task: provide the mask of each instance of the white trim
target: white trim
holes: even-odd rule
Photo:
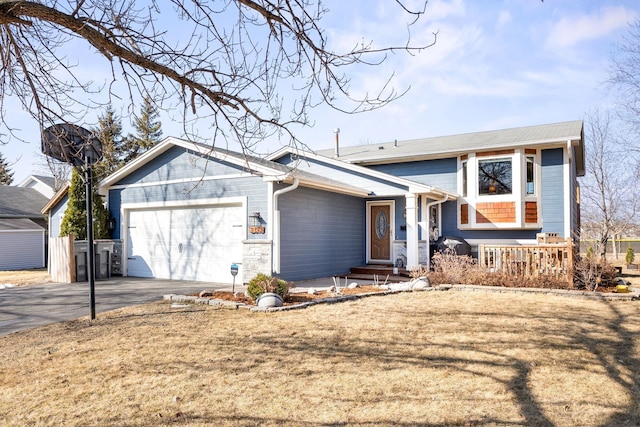
[[[395,200],[377,200],[373,201],[366,201],[366,263],[393,263],[393,246],[395,230]],[[390,258],[387,260],[371,260],[371,206],[389,206],[390,210],[389,227],[390,238],[389,249],[389,254]]]
[[[301,177],[294,172],[289,177],[277,176],[264,176],[263,179],[266,182],[281,182],[292,183],[298,180],[299,184],[303,186],[303,187],[317,189],[333,193],[337,193],[360,197],[367,197],[371,195],[369,190],[363,189],[336,181],[333,183],[324,182]]]
[[[407,256],[406,269],[413,269],[419,265],[418,225],[418,212],[417,195],[412,193],[406,193],[405,198],[406,226],[406,235],[407,246],[406,248]]]
[[[143,165],[151,161],[163,153],[174,147],[181,147],[188,151],[194,152],[212,159],[225,161],[238,166],[256,171],[260,174],[275,175],[284,176],[288,173],[252,161],[247,158],[243,157],[241,153],[232,152],[228,150],[219,149],[216,147],[188,141],[173,137],[167,137],[166,139],[125,166],[112,174],[99,183],[100,188],[110,187],[111,183],[117,182],[125,177]]]
[[[299,161],[303,161],[306,158],[317,160],[333,166],[341,167],[350,171],[366,175],[375,178],[386,180],[393,183],[406,186],[409,192],[413,193],[430,194],[434,194],[440,196],[447,194],[452,199],[456,199],[458,195],[438,188],[423,184],[393,175],[355,164],[346,162],[342,160],[327,157],[310,152],[302,151],[295,153],[289,148],[282,152],[278,152],[280,157],[286,153],[293,154],[299,157]],[[269,156],[267,160],[272,160],[277,157]]]
[[[267,211],[269,215],[266,228],[266,238],[273,241],[274,231],[274,215],[273,204],[274,186],[274,182],[267,182]]]
[[[457,175],[458,183],[458,189],[462,194],[462,164],[466,161],[467,165],[467,197],[460,197],[457,204],[456,221],[458,229],[463,230],[530,230],[542,228],[541,207],[542,172],[541,161],[541,150],[536,147],[536,154],[526,154],[525,150],[531,147],[516,148],[513,153],[490,156],[478,156],[474,153],[469,153],[465,161],[458,157]],[[479,170],[478,163],[482,160],[498,160],[501,159],[510,159],[512,168],[512,194],[483,195],[479,194],[478,179]],[[507,202],[514,203],[515,209],[515,221],[507,223],[476,223],[476,208],[478,203],[496,203],[498,202]],[[526,195],[526,163],[527,157],[534,157],[534,195]],[[538,223],[526,223],[525,202],[536,202],[538,211]],[[461,204],[467,204],[469,211],[468,224],[461,224],[460,208]]]
[[[144,202],[121,203],[121,210],[162,208],[183,207],[188,207],[206,205],[223,205],[242,204],[246,204],[247,198],[246,196],[235,196],[237,197],[197,199],[190,199],[170,201]]]
[[[137,183],[114,185],[109,187],[110,190],[147,187],[163,185],[180,184],[207,181],[242,178],[249,177],[254,177],[255,175],[248,173],[239,173],[241,174],[236,174],[212,176],[205,176],[186,178],[149,182]]]
[[[564,209],[563,208],[564,216],[564,238],[574,238],[571,234],[572,214],[572,208],[571,199],[572,195],[571,182],[571,140],[568,140],[565,149],[563,152],[563,169]]]
[[[273,200],[272,208],[273,210],[273,220],[272,220],[274,228],[272,242],[272,263],[273,261],[272,272],[275,276],[281,274],[281,217],[278,203],[280,195],[296,190],[299,185],[299,180],[296,178],[292,184],[288,186],[275,191],[272,196]]]

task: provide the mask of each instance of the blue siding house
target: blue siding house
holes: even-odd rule
[[[442,235],[465,239],[475,250],[479,244],[535,244],[538,233],[555,233],[564,238],[577,238],[579,226],[579,195],[576,177],[584,175],[584,148],[582,120],[546,125],[332,149],[315,152],[286,148],[263,159],[170,137],[99,184],[116,226],[113,237],[123,240],[123,275],[231,283],[230,264],[240,265],[239,281],[246,282],[258,272],[277,275],[290,281],[345,274],[353,267],[365,264],[401,265],[409,268],[429,262],[430,245]]]

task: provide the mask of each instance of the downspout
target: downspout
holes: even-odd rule
[[[449,195],[445,194],[443,200],[437,200],[427,203],[426,203],[425,207],[427,219],[427,236],[426,240],[427,260],[427,268],[430,268],[431,259],[430,258],[430,237],[429,233],[430,231],[429,227],[430,217],[430,207],[441,204],[449,200]],[[441,233],[441,227],[439,227],[440,231]],[[441,223],[441,217],[440,220],[440,225]]]
[[[280,211],[278,205],[279,196],[286,193],[297,189],[299,185],[299,179],[295,176],[293,183],[289,186],[276,191],[273,195],[274,224],[273,237],[273,274],[276,275],[280,274],[280,251],[281,253],[280,244],[281,240],[280,225]]]

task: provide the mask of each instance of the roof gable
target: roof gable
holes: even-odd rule
[[[137,181],[150,172],[140,172],[146,165],[150,165],[156,159],[162,160],[162,156],[173,157],[169,152],[175,147],[180,147],[193,153],[199,157],[230,165],[239,173],[245,173],[259,176],[268,181],[278,181],[293,182],[296,178],[302,186],[361,196],[368,195],[368,190],[347,184],[341,181],[333,180],[324,176],[316,175],[274,162],[245,154],[206,145],[183,140],[178,138],[168,137],[161,143],[116,172],[104,179],[99,185],[102,190],[120,183],[127,185]],[[197,174],[189,179],[203,179],[205,175]],[[181,176],[174,176],[173,180],[180,180]],[[169,181],[171,177],[165,177],[164,181]]]
[[[31,175],[17,185],[17,187],[28,188],[32,188],[36,190],[48,198],[52,197],[55,192],[55,178],[49,176],[35,175]]]

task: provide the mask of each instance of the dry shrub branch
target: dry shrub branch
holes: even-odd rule
[[[432,285],[445,284],[464,284],[509,287],[523,287],[555,289],[574,289],[594,291],[601,287],[612,287],[617,284],[615,267],[606,261],[592,257],[577,258],[573,270],[574,280],[573,284],[550,275],[541,274],[536,276],[516,276],[503,272],[494,272],[481,268],[475,259],[466,255],[458,255],[452,250],[448,249],[434,255],[432,259],[432,270],[428,272],[421,268],[412,272],[412,276],[427,275]]]

